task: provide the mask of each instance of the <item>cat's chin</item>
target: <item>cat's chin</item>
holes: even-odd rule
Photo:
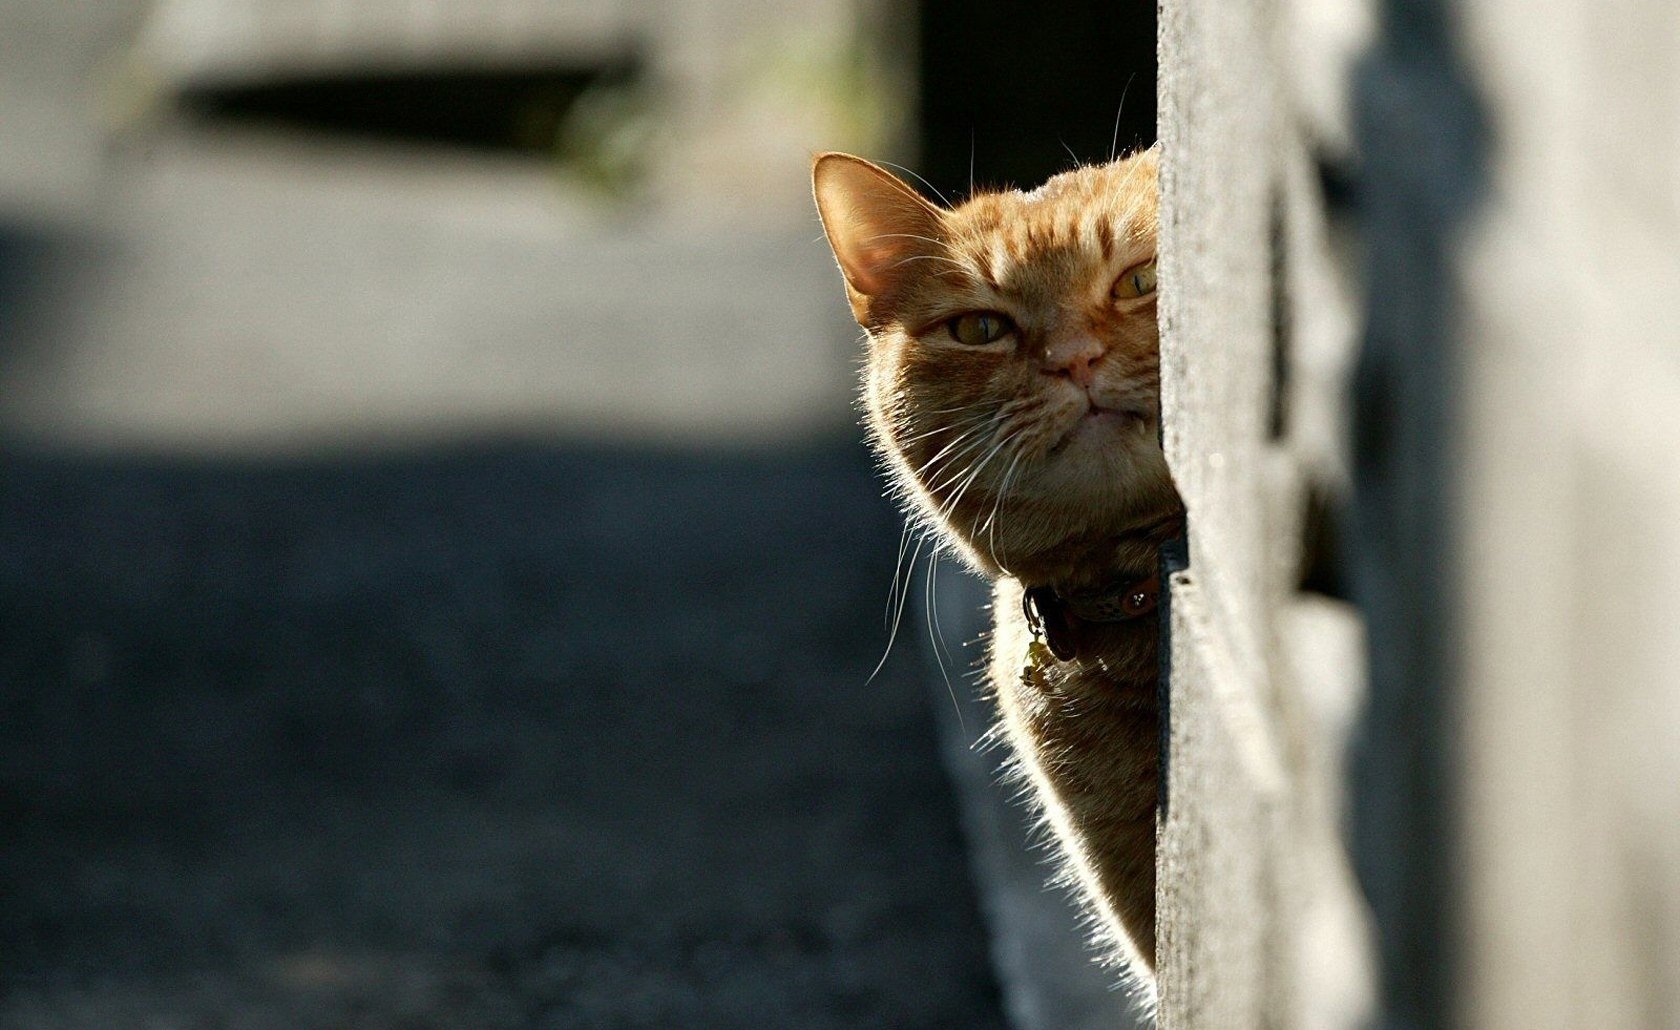
[[[1097,419],[1078,427],[1048,453],[1030,474],[1018,477],[994,522],[978,522],[986,531],[962,542],[975,565],[988,575],[1009,575],[1029,585],[1059,582],[1073,576],[1083,578],[1097,571],[1090,566],[1096,554],[1111,552],[1113,540],[1183,511],[1151,420],[1139,425],[1128,419]]]
[[[1152,507],[1158,486],[1170,487],[1170,476],[1158,440],[1158,428],[1154,417],[1130,412],[1092,409],[1046,452],[1025,489],[1052,505],[1061,504],[1063,517],[1071,524],[1090,519],[1130,519],[1142,508]]]

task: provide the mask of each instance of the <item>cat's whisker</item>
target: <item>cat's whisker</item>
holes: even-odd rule
[[[994,445],[991,451],[978,463],[973,466],[949,502],[941,508],[939,516],[942,521],[948,521],[966,493],[987,465],[1008,444],[1006,438]]]
[[[942,431],[956,433],[960,431],[959,435],[963,435],[985,426],[993,417],[985,413],[977,413],[972,415],[940,423],[930,427],[928,431],[914,436],[894,437],[901,444],[926,438]]]
[[[951,432],[959,428],[970,427],[979,423],[982,418],[957,420],[951,423],[941,423],[919,433],[907,435],[895,435],[895,440],[901,447],[944,432]]]
[[[949,485],[930,482],[945,466],[953,463],[960,457],[977,450],[987,442],[984,433],[990,424],[981,424],[967,430],[920,466],[912,470],[917,481],[927,482],[929,491],[934,491],[940,485]],[[960,444],[964,445],[961,450],[952,453]],[[952,455],[947,459],[946,454]],[[944,464],[940,464],[943,458]]]
[[[1109,161],[1112,162],[1117,158],[1118,140],[1125,101],[1131,84],[1136,78],[1135,71],[1128,79],[1123,88],[1115,119],[1109,157]]]
[[[951,206],[950,201],[927,179],[910,168],[890,162],[883,161],[879,163],[887,167],[900,170],[914,177],[931,191],[947,207]]]
[[[902,406],[888,410],[891,423],[906,430],[922,423],[932,423],[930,427],[917,433],[899,432],[893,433],[893,440],[901,445],[918,440],[937,433],[968,425],[989,413],[996,415],[996,405],[989,402],[982,402],[943,409],[923,411],[911,409],[907,401]],[[938,418],[943,415],[965,416],[971,414],[976,417]]]
[[[1001,568],[1004,564],[998,557],[996,549],[996,532],[997,518],[1001,511],[1010,488],[1013,477],[1026,453],[1025,445],[1016,449],[1015,454],[1004,474],[991,511],[986,520],[984,525],[975,531],[976,540],[982,535],[986,535],[988,540],[988,552],[994,564]]]
[[[892,624],[892,635],[896,636],[895,606],[900,616],[910,587],[910,581],[916,558],[912,557],[907,569],[903,561],[908,542],[908,534],[911,523],[907,519],[901,539],[898,558],[895,563],[894,578],[889,593],[886,621]],[[934,465],[966,440],[971,440],[972,446],[965,446],[951,458],[952,462],[963,454],[983,446],[985,441],[979,436],[987,427],[987,422],[976,420],[953,439],[939,452],[911,473],[920,481],[932,470]],[[890,653],[891,642],[889,638],[888,649]],[[920,550],[920,541],[917,548],[918,555]]]
[[[989,401],[982,401],[948,408],[936,409],[916,410],[914,414],[922,416],[952,413],[971,410],[978,410],[993,404]]]
[[[951,266],[956,270],[965,274],[969,274],[969,268],[961,262],[943,255],[924,254],[922,255],[912,255],[901,259],[895,262],[889,267],[894,270],[911,263],[918,261],[929,261],[942,262]]]
[[[1005,469],[1004,475],[999,479],[999,487],[991,511],[983,525],[970,527],[976,537],[990,528],[1000,507],[1011,476],[1017,467],[1025,451],[1024,447],[1017,446],[1012,448],[1013,455]],[[1012,444],[1017,443],[1022,435],[1018,432],[1009,435],[1006,441]]]
[[[956,468],[943,478],[935,482],[929,481],[926,488],[929,494],[937,499],[939,492],[945,490],[971,474],[977,467],[973,463]],[[960,455],[954,455],[946,466],[955,466],[958,457],[975,454],[982,450],[990,441],[982,438],[976,444],[965,449]],[[940,520],[948,519],[949,511],[945,505],[939,505],[935,517]],[[941,468],[939,472],[945,472],[946,468]],[[960,496],[961,487],[957,491]]]
[[[968,185],[968,192],[971,196],[974,192],[975,158],[976,151],[974,130],[971,125],[971,140]]]
[[[910,239],[927,243],[936,247],[944,247],[945,243],[938,239],[920,234],[899,232],[901,233],[882,233],[867,237],[867,242],[872,242],[885,239]]]
[[[938,477],[961,458],[978,450],[996,437],[988,433],[1002,420],[998,415],[975,424],[920,466],[912,470],[914,476],[931,494],[947,486],[963,473],[960,469],[953,476],[941,481]]]
[[[1004,452],[1011,442],[1020,438],[1020,433],[1004,435],[984,458],[968,470],[966,477],[948,502],[941,506],[936,516],[938,520],[947,522],[952,519],[964,496],[976,481],[981,473],[997,454]],[[1023,447],[1017,449],[1003,480],[1005,491],[1009,477],[1025,451]],[[992,515],[988,521],[996,515],[1002,501],[1002,490],[994,500]],[[997,564],[994,535],[991,551],[993,560]],[[978,539],[978,532],[973,536]]]
[[[981,430],[993,430],[990,435],[981,435],[978,440],[979,447],[1000,442],[1000,436],[996,430],[1001,427],[1006,427],[1011,420],[1001,410],[981,426]],[[934,482],[930,476],[927,485],[927,491],[934,492],[949,486],[963,477],[969,470],[964,467],[942,481]],[[951,459],[946,460],[946,465],[955,465],[959,455],[951,455]],[[963,454],[972,454],[978,447],[964,447]]]
[[[901,447],[943,434],[952,432],[959,426],[943,425],[938,425],[920,433],[895,437],[896,441]],[[966,422],[958,425],[969,426]]]
[[[897,618],[901,617],[904,603],[907,598],[916,557],[912,555],[908,568],[904,562],[912,520],[907,518],[901,537],[898,556],[895,562],[893,583],[890,588],[884,622],[891,628],[887,650],[889,654],[897,630]],[[973,424],[964,429],[937,454],[911,473],[920,480],[935,463],[967,439],[984,430],[987,424],[976,419]],[[976,449],[984,441],[975,439]],[[922,544],[919,540],[917,547],[917,555]]]
[[[928,558],[925,575],[925,591],[926,623],[934,656],[952,704],[961,729],[966,737],[966,725],[960,704],[946,667],[942,626],[939,620],[936,602],[936,569],[938,554],[936,549]]]
[[[895,562],[893,578],[883,616],[883,629],[890,627],[895,602],[903,575],[903,562],[909,546],[910,521],[906,520],[902,526],[897,556]]]
[[[865,682],[870,684],[881,671],[890,655],[898,633],[910,591],[907,582],[905,588],[900,594],[889,632],[889,637],[881,657]],[[931,528],[924,528],[919,537],[910,560],[909,568],[913,572],[914,566],[921,554],[922,547],[927,541]]]

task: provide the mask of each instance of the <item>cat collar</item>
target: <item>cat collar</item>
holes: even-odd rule
[[[1160,592],[1159,573],[1146,578],[1123,583],[1116,588],[1064,596],[1052,586],[1033,587],[1024,591],[1022,601],[1023,612],[1034,637],[1044,643],[1057,660],[1068,661],[1078,657],[1082,623],[1121,623],[1141,618],[1156,610]]]

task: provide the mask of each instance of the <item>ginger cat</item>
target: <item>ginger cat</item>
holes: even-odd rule
[[[1157,156],[1151,149],[1111,163],[1062,173],[1032,192],[986,192],[945,210],[878,166],[847,154],[821,154],[812,167],[817,206],[856,318],[869,337],[863,396],[874,441],[915,516],[932,521],[968,563],[996,581],[990,675],[1006,733],[1087,900],[1121,956],[1147,984],[1154,968],[1155,833],[1158,784],[1158,548],[1183,532],[1183,509],[1159,444],[1159,362],[1155,295]]]

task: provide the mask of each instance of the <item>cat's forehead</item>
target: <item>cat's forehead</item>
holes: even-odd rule
[[[1080,272],[1107,273],[1115,262],[1129,263],[1150,256],[1155,245],[1156,180],[1152,153],[1101,166],[1089,166],[1064,173],[1029,191],[1005,191],[979,195],[947,214],[947,225],[954,255],[968,264],[987,284],[1004,292],[1022,292],[1049,298],[1085,278]]]
[[[1010,243],[1023,252],[1070,244],[1081,233],[1111,234],[1118,238],[1153,238],[1156,210],[1156,180],[1153,153],[1099,166],[1087,166],[1057,175],[1030,191],[1011,190],[980,194],[948,213],[948,225],[956,242],[969,244]]]

